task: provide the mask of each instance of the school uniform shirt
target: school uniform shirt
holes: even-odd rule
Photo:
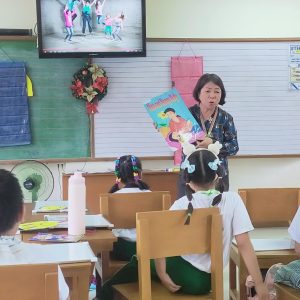
[[[113,234],[117,237],[119,237],[132,242],[136,242],[136,229],[134,228],[130,229],[112,229]],[[116,193],[133,193],[148,192],[152,192],[149,190],[142,190],[136,187],[137,188],[123,188],[115,192]]]
[[[40,245],[21,242],[17,237],[13,236],[0,236],[0,265],[5,265],[26,264],[30,264],[34,263],[34,248],[37,247],[40,251]],[[58,278],[59,296],[59,300],[66,300],[69,295],[69,288],[65,281],[61,270],[58,265]]]
[[[225,268],[229,261],[230,249],[233,237],[240,234],[248,232],[254,229],[249,216],[242,200],[238,194],[234,192],[224,192],[222,195],[222,201],[215,207],[219,207],[223,222],[223,263]],[[184,255],[181,257],[190,263],[199,270],[210,273],[211,265],[211,259],[209,254],[191,254],[189,255]],[[214,198],[218,193],[211,194],[209,195],[204,192],[199,191],[194,193],[192,203],[194,209],[201,208],[207,208],[212,207],[212,202]],[[187,209],[189,201],[186,196],[176,200],[169,210],[178,210]],[[191,219],[194,218],[192,214]]]
[[[300,207],[299,207],[296,213],[296,214],[293,219],[292,222],[289,227],[288,231],[291,237],[295,242],[300,243]]]

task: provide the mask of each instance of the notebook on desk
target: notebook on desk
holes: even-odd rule
[[[270,239],[251,239],[252,244],[255,251],[268,251],[285,250],[294,249],[294,241],[289,238],[272,238]],[[235,238],[233,242],[236,246],[237,244]]]
[[[115,226],[111,223],[100,214],[96,214],[98,215],[85,215],[85,224],[87,228],[111,228]],[[55,228],[68,228],[68,223],[67,218],[69,217],[65,214],[66,215],[62,215],[48,214],[50,215],[45,215],[44,218],[47,221],[51,221],[58,222],[58,223]]]

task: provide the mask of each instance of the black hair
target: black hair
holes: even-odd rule
[[[219,76],[215,74],[206,73],[201,76],[196,84],[196,85],[193,91],[193,95],[194,99],[198,102],[200,102],[199,97],[199,95],[202,89],[207,83],[211,82],[217,85],[221,90],[221,96],[220,100],[219,105],[223,105],[225,104],[226,92],[223,82]]]
[[[187,212],[187,218],[185,224],[188,225],[193,211],[193,207],[191,202],[193,198],[193,194],[195,192],[188,183],[191,182],[203,187],[212,185],[213,182],[216,181],[216,177],[218,177],[218,181],[216,183],[216,187],[221,193],[215,196],[212,202],[212,206],[218,205],[222,198],[222,194],[224,190],[222,180],[219,176],[221,175],[221,168],[218,164],[216,170],[214,170],[208,165],[217,159],[216,155],[210,151],[205,149],[201,149],[194,152],[187,158],[189,164],[195,166],[195,170],[189,173],[188,169],[185,169],[184,171],[186,183],[186,195],[189,201]]]
[[[164,112],[166,115],[167,112],[171,112],[175,113],[175,109],[168,107],[170,108],[166,108]]]
[[[23,196],[21,188],[19,183],[16,177],[10,172],[4,169],[0,169],[0,234],[2,235],[14,227],[14,225],[18,222],[23,209]]]
[[[142,190],[148,190],[150,189],[148,185],[144,182],[142,181],[140,177],[142,170],[142,165],[140,159],[135,156],[131,155],[125,155],[116,160],[115,169],[115,174],[118,180],[123,183],[125,188],[138,188]],[[117,181],[111,188],[109,192],[109,193],[113,193],[119,190],[119,185]]]

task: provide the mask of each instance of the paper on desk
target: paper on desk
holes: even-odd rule
[[[270,251],[294,249],[294,241],[289,238],[277,238],[272,239],[251,239],[251,241],[255,251]],[[235,245],[237,244],[235,239],[234,238],[233,242]]]
[[[68,207],[68,201],[58,200],[60,201],[37,201],[33,210],[32,209],[32,213],[37,213],[42,212],[46,213],[53,212],[66,212]]]
[[[39,245],[41,244],[25,243],[21,243],[18,255],[0,255],[0,264],[3,265],[29,264],[48,263],[60,263],[83,262],[96,262],[97,258],[94,254],[89,245],[88,242],[80,242],[76,243],[49,244]]]
[[[85,215],[85,223],[86,227],[101,228],[111,228],[115,226],[112,224],[100,214],[96,215]],[[67,215],[56,215],[50,214],[52,215],[46,215],[44,216],[45,220],[50,221],[57,221],[58,223],[55,228],[68,228]]]
[[[60,212],[67,212],[68,210],[68,201],[66,200],[56,200],[58,201],[50,200],[42,201],[37,201],[33,210],[32,209],[32,213],[39,213]]]

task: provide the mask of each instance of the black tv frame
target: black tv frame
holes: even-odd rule
[[[140,0],[141,2],[142,32],[142,51],[131,51],[109,52],[101,52],[103,51],[95,52],[88,52],[90,51],[84,52],[43,52],[43,36],[42,31],[41,8],[41,0],[36,0],[37,25],[38,31],[37,35],[38,43],[38,48],[39,58],[102,58],[125,57],[146,57],[146,9],[145,0]]]

